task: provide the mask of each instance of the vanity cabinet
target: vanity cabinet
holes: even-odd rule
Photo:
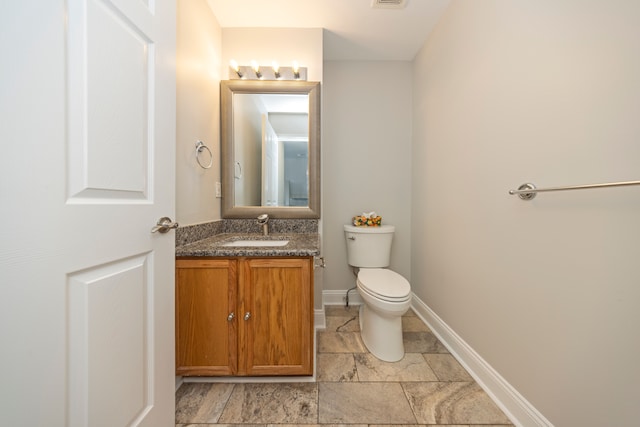
[[[191,375],[214,376],[227,375],[250,376],[283,375],[313,375],[313,257],[273,258],[226,258],[194,257],[176,259],[176,375]]]

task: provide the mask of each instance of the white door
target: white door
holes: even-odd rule
[[[175,0],[4,0],[0,8],[0,252],[0,425],[67,426],[174,426],[174,232],[150,233],[160,216],[174,216],[175,86]]]

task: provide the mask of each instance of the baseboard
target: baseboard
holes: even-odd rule
[[[323,305],[346,305],[346,295],[347,291],[343,290],[326,290],[322,292]],[[349,304],[358,305],[362,304],[363,302],[359,294],[356,289],[349,290]]]
[[[492,398],[517,427],[554,427],[551,423],[529,402],[479,355],[452,329],[432,310],[414,294],[412,301],[412,307],[414,311],[429,327],[455,358],[462,364],[478,383]]]
[[[322,330],[326,329],[326,322],[325,313],[324,309],[315,309],[314,312],[314,326],[317,331],[318,329]]]

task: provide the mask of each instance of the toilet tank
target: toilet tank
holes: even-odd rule
[[[372,268],[380,268],[389,267],[391,247],[395,227],[390,225],[364,227],[360,227],[349,225],[344,225],[344,230],[347,246],[347,252],[348,264],[355,267]]]

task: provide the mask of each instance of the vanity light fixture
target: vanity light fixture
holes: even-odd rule
[[[270,66],[260,66],[256,61],[252,60],[249,65],[240,65],[234,60],[230,60],[229,79],[232,80],[240,79],[247,80],[296,80],[307,81],[307,68],[299,66],[297,61],[293,61],[291,67],[282,67],[274,60]]]

